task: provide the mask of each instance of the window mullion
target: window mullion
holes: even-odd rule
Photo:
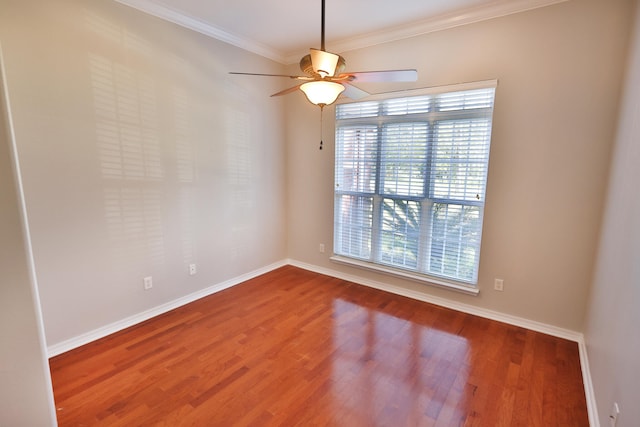
[[[383,219],[382,211],[383,207],[382,198],[382,162],[383,140],[383,131],[384,119],[379,116],[378,122],[376,164],[375,191],[373,198],[372,238],[372,260],[378,264],[381,260],[382,256],[381,255],[380,242],[382,230],[382,217]]]
[[[431,200],[427,198],[424,198],[421,203],[421,216],[420,235],[418,251],[418,261],[417,265],[418,271],[425,273],[429,271],[430,265],[431,235],[430,231],[431,229],[431,221],[433,204]]]
[[[421,204],[421,222],[419,246],[418,261],[418,269],[422,272],[428,272],[430,268],[431,248],[431,235],[433,203],[431,199],[432,193],[432,170],[435,135],[435,115],[430,113],[427,117],[428,129],[427,133],[426,156],[424,187],[424,198]],[[436,108],[435,96],[430,101],[429,111],[434,112]]]
[[[373,195],[373,207],[372,230],[372,252],[371,257],[373,262],[380,263],[382,258],[381,253],[380,246],[380,242],[382,227],[382,196],[378,194]]]

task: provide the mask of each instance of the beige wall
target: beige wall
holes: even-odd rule
[[[0,50],[0,273],[0,426],[25,427],[41,427],[55,425],[55,412],[50,379],[46,356],[46,349],[36,287],[30,274],[30,264],[22,219],[22,211],[15,169],[12,161],[13,153],[7,115],[5,92],[1,77],[2,59]]]
[[[640,52],[640,7],[635,14],[635,27],[627,72],[624,96],[621,109],[601,237],[585,331],[590,365],[601,425],[608,426],[608,417],[614,401],[619,403],[621,413],[616,427],[628,427],[637,426],[640,415],[640,335],[638,328],[640,324],[640,153]]]
[[[332,239],[333,197],[333,108],[325,110],[325,151],[318,152],[319,112],[307,106],[301,95],[287,99],[287,149],[289,178],[289,256],[294,260],[460,302],[581,332],[596,248],[629,30],[632,1],[575,0],[556,5],[396,42],[344,53],[349,71],[417,67],[420,81],[410,85],[361,85],[366,89],[379,92],[410,87],[426,87],[498,78],[499,82],[496,94],[494,123],[479,277],[480,294],[477,298],[332,263],[329,259]],[[493,291],[493,278],[504,278],[505,290],[501,293]],[[318,253],[318,243],[326,244],[327,254]]]
[[[597,244],[633,1],[579,0],[392,43],[345,53],[350,70],[417,68],[421,79],[409,87],[424,87],[495,78],[499,79],[479,281],[481,296],[471,297],[330,263],[333,211],[333,107],[325,111],[323,152],[317,149],[320,136],[319,110],[310,107],[299,93],[284,100],[267,97],[282,88],[282,81],[232,77],[227,70],[281,72],[283,66],[146,15],[109,0],[20,1],[0,0],[0,40],[3,44],[13,116],[48,345],[52,345],[288,257],[298,261],[582,332]],[[617,143],[601,246],[587,318],[586,334],[600,414],[603,424],[614,399],[622,404],[621,427],[640,417],[632,399],[637,395],[637,340],[638,262],[638,201],[633,184],[638,181],[638,32]],[[21,425],[14,416],[31,425],[49,425],[53,408],[42,354],[43,346],[20,221],[5,122],[0,127],[2,294],[0,424]],[[371,92],[400,89],[407,85],[362,85]],[[499,294],[491,289],[494,277],[505,278],[505,291]],[[142,291],[142,276],[154,276],[154,290]],[[198,264],[198,275],[187,276],[188,263]],[[327,254],[318,253],[318,243],[326,244]]]
[[[271,264],[286,258],[285,191],[282,100],[267,96],[281,89],[282,82],[228,75],[229,71],[282,72],[282,65],[142,13],[110,0],[21,1],[0,0],[0,35],[4,48],[18,153],[20,159],[47,340],[50,346]],[[153,290],[143,291],[142,277],[153,276]],[[189,263],[197,263],[198,274],[188,276]]]

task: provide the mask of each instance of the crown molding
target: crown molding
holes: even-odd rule
[[[514,0],[510,1],[497,1],[488,5],[478,6],[434,17],[411,24],[388,28],[378,31],[330,42],[331,50],[335,52],[344,52],[408,38],[517,13],[561,3],[569,0]],[[153,0],[114,0],[117,2],[148,14],[173,23],[235,46],[285,65],[297,63],[307,52],[282,52],[255,41],[240,37],[214,26],[194,17],[186,15],[171,8],[160,4]]]
[[[280,63],[285,64],[286,58],[281,53],[260,43],[237,36],[214,26],[196,18],[189,16],[151,0],[114,0],[117,2],[156,17],[173,23],[205,35],[251,52]]]
[[[486,5],[469,8],[431,18],[406,25],[398,26],[327,43],[331,46],[331,51],[340,53],[413,37],[434,32],[523,12],[564,2],[569,0],[516,0],[507,2],[501,1]],[[297,52],[288,54],[285,59],[287,64],[296,63],[305,53]]]

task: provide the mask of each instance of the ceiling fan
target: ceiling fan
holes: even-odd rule
[[[321,0],[321,49],[311,48],[309,54],[304,56],[300,61],[300,69],[306,75],[290,75],[232,72],[229,74],[279,77],[284,77],[301,81],[298,85],[281,91],[270,96],[280,96],[288,94],[300,89],[310,102],[322,108],[335,102],[340,94],[355,100],[368,96],[369,93],[357,87],[352,83],[367,82],[409,82],[417,80],[417,71],[413,69],[355,72],[345,72],[346,64],[345,59],[339,55],[325,50],[325,0]]]

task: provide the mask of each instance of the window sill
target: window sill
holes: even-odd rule
[[[433,277],[429,277],[376,264],[369,262],[357,260],[337,255],[333,255],[330,260],[340,264],[352,266],[401,278],[419,282],[425,284],[475,296],[479,295],[479,289],[471,285],[465,285]]]

